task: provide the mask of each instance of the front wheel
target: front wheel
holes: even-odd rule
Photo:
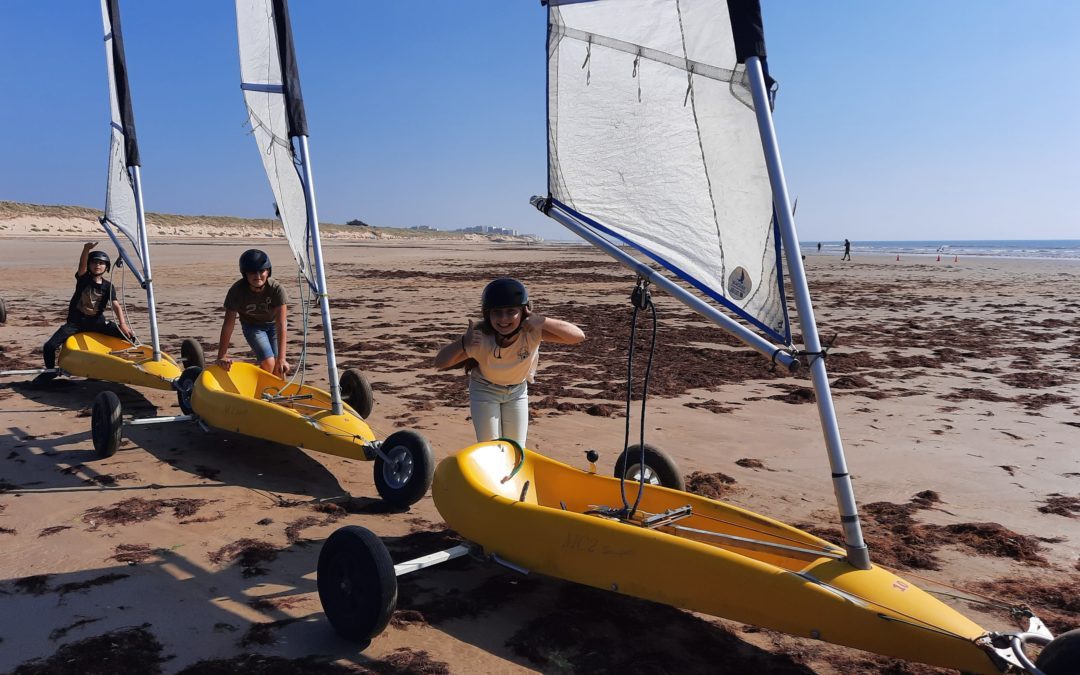
[[[105,458],[115,454],[119,446],[122,435],[122,407],[118,396],[111,391],[102,391],[95,398],[92,409],[92,439],[94,447],[100,457]]]
[[[366,419],[370,416],[373,406],[373,391],[371,385],[361,372],[355,369],[348,369],[342,373],[339,379],[342,397],[348,405],[354,409],[362,418]]]
[[[177,392],[178,404],[184,414],[189,415],[193,414],[193,410],[191,406],[191,398],[195,383],[203,369],[194,365],[186,368],[173,384]]]
[[[373,532],[358,526],[347,526],[337,530],[326,540],[319,554],[317,570],[317,588],[321,604],[330,624],[342,638],[360,644],[361,649],[366,648],[374,637],[384,630],[396,606],[397,598],[397,585],[393,562],[386,547]]]
[[[1080,629],[1075,629],[1060,635],[1050,642],[1042,651],[1036,660],[1036,666],[1046,675],[1066,675],[1080,673]]]
[[[666,453],[649,444],[644,444],[644,458],[642,454],[642,445],[634,444],[621,453],[616,461],[614,473],[615,478],[624,477],[628,480],[636,482],[641,480],[643,473],[645,483],[685,491],[685,482],[677,465]]]
[[[203,351],[200,343],[194,339],[188,338],[182,341],[180,352],[182,365],[186,368],[197,367],[202,370],[205,366],[205,360]]]
[[[426,439],[418,433],[410,430],[404,430],[393,433],[381,445],[381,452],[376,457],[374,463],[374,480],[378,492],[384,500],[394,506],[404,508],[418,501],[426,494],[432,483],[435,465],[432,451]]]

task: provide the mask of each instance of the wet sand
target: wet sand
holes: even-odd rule
[[[179,414],[172,394],[76,379],[36,388],[17,376],[0,381],[0,598],[0,672],[87,672],[88,663],[112,672],[414,672],[625,671],[718,672],[719,664],[771,673],[939,672],[850,650],[465,560],[401,579],[400,602],[390,627],[362,654],[335,636],[321,611],[314,583],[320,543],[340,525],[361,524],[385,538],[397,562],[456,543],[427,496],[407,512],[389,511],[377,497],[370,465],[181,424],[127,427],[121,450],[99,460],[90,441],[89,405],[99,390],[117,391],[129,416]],[[872,557],[917,582],[924,577],[972,592],[1027,602],[1055,631],[1080,626],[1080,382],[1071,365],[1080,357],[1080,262],[858,258],[852,262],[809,254],[806,263],[821,334],[835,340],[827,361],[845,447]],[[587,448],[600,451],[599,470],[609,473],[622,446],[631,275],[599,252],[576,246],[430,242],[335,241],[326,245],[336,344],[340,366],[360,368],[373,383],[377,401],[370,421],[381,438],[399,428],[417,429],[442,458],[473,441],[462,371],[437,373],[429,366],[436,350],[478,314],[480,288],[492,277],[511,275],[526,281],[538,311],[578,323],[589,338],[579,346],[545,345],[531,399],[530,447],[583,468]],[[808,378],[783,374],[663,293],[655,294],[660,323],[650,389],[645,439],[675,457],[692,488],[836,540],[839,531],[826,457]],[[41,345],[62,321],[80,248],[78,240],[3,238],[7,324],[0,327],[0,369],[39,367]],[[175,355],[183,338],[199,338],[209,356],[215,352],[223,299],[246,241],[155,241],[154,272],[162,346]],[[294,301],[298,293],[291,259],[283,245],[263,241]],[[148,340],[143,298],[130,274],[125,283],[131,325]],[[309,380],[325,384],[322,335],[316,326],[309,339]],[[1010,617],[965,602],[959,607],[989,629],[1012,628]],[[637,390],[643,373],[648,324],[638,323]],[[293,310],[291,354],[300,350],[300,316]],[[247,351],[237,332],[232,353]]]

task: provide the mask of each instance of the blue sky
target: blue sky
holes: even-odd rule
[[[797,226],[801,240],[1016,239],[1080,238],[1080,217],[1073,205],[1080,180],[1080,86],[1080,2],[966,0],[893,2],[764,0],[770,69],[781,85],[775,118],[789,184],[799,199]],[[321,220],[335,222],[358,218],[376,225],[458,227],[477,224],[502,225],[565,240],[573,236],[532,209],[527,198],[546,189],[544,106],[545,11],[536,0],[293,0],[291,8],[310,129],[312,158]],[[127,1],[121,6],[148,210],[176,213],[270,217],[272,197],[244,125],[232,3],[223,0]],[[0,199],[103,207],[109,116],[99,6],[94,0],[0,0],[0,121],[5,132],[5,161],[0,164]]]

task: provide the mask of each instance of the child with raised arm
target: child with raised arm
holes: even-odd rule
[[[576,344],[586,339],[583,331],[572,323],[539,315],[531,311],[527,289],[519,280],[503,278],[488,283],[482,294],[483,321],[477,326],[470,318],[467,330],[459,337],[441,349],[434,360],[437,369],[448,369],[470,358],[475,365],[468,369],[471,416],[478,441],[508,438],[525,447],[528,425],[528,383],[532,382],[537,368],[540,343],[544,341],[566,344]]]
[[[43,346],[43,358],[45,367],[49,372],[42,373],[35,378],[35,382],[47,382],[59,374],[55,371],[56,353],[68,337],[81,332],[95,332],[125,339],[132,338],[132,332],[126,321],[121,305],[117,299],[113,285],[103,277],[111,268],[111,259],[105,251],[93,250],[98,242],[86,242],[84,246],[78,264],[75,289],[69,303],[66,321]],[[104,312],[111,305],[118,324],[105,319]]]

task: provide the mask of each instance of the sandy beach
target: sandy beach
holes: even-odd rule
[[[39,387],[15,376],[0,381],[0,672],[377,672],[604,672],[932,673],[945,672],[466,560],[402,578],[397,612],[387,630],[362,653],[335,635],[318,604],[315,573],[320,544],[339,526],[359,524],[382,536],[398,562],[457,543],[427,496],[407,511],[389,511],[377,497],[370,465],[180,423],[128,428],[118,454],[100,460],[90,440],[89,408],[96,393],[109,388],[120,396],[127,416],[179,415],[173,394],[74,378]],[[1031,605],[1056,633],[1080,626],[1080,378],[1072,366],[1080,357],[1080,261],[856,257],[852,263],[810,252],[805,260],[821,335],[834,341],[827,361],[842,435],[872,558],[920,584],[923,579]],[[601,253],[580,245],[329,238],[325,243],[337,353],[342,368],[359,368],[372,381],[377,400],[370,421],[381,438],[402,427],[418,430],[441,459],[474,441],[462,371],[436,372],[430,364],[438,348],[478,316],[480,290],[490,278],[513,275],[528,284],[536,310],[581,325],[588,339],[581,346],[544,346],[531,400],[530,447],[581,468],[586,449],[600,451],[599,470],[610,474],[623,442],[626,356],[633,276]],[[696,490],[837,540],[839,530],[827,459],[808,378],[785,375],[665,294],[657,293],[658,345],[650,388],[645,440],[669,452]],[[0,369],[39,368],[41,345],[64,320],[82,233],[44,237],[26,229],[0,234],[8,322],[0,327]],[[152,243],[161,346],[175,355],[183,338],[197,338],[210,357],[216,349],[223,297],[249,240],[228,236],[204,240],[162,236]],[[280,239],[264,238],[277,277],[296,298],[295,263]],[[131,325],[148,341],[144,296],[129,273],[123,285]],[[316,324],[309,339],[309,381],[326,386],[322,336]],[[963,602],[958,607],[988,628],[1014,628],[1008,614]],[[301,317],[293,308],[290,345],[294,356],[301,348]],[[247,352],[237,330],[232,353]]]

